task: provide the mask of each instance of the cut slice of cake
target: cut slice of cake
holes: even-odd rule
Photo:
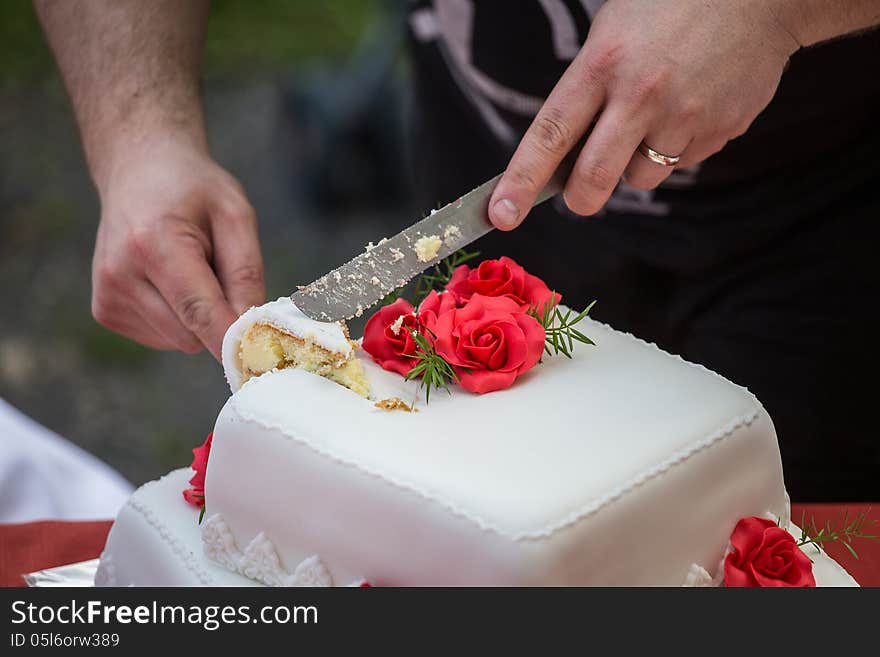
[[[224,339],[223,350],[223,363],[231,389],[235,391],[250,379],[274,370],[293,367],[317,374],[350,389],[362,397],[370,398],[370,389],[361,362],[355,355],[359,345],[350,339],[347,328],[343,322],[335,323],[317,322],[304,315],[287,296],[277,300],[248,310],[230,327]]]

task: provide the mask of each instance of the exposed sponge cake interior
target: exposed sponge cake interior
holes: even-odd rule
[[[351,343],[354,349],[347,355],[329,350],[310,340],[292,334],[268,323],[258,322],[247,328],[241,337],[239,357],[244,381],[272,370],[293,367],[299,368],[322,376],[346,387],[365,398],[370,398],[370,389],[361,362],[355,355],[356,343]]]

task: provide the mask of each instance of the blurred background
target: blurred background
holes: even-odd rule
[[[38,421],[100,457],[136,484],[189,464],[192,448],[204,440],[228,394],[220,366],[206,352],[195,357],[149,350],[99,327],[90,314],[90,261],[100,211],[83,158],[69,104],[29,0],[10,0],[0,3],[0,319],[0,396]],[[204,64],[205,100],[209,135],[215,158],[242,182],[259,217],[269,299],[281,296],[361,251],[367,242],[399,230],[429,209],[413,207],[409,197],[405,160],[406,63],[402,55],[402,3],[389,0],[251,0],[214,0],[208,30]]]

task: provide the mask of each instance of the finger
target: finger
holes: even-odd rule
[[[126,273],[123,268],[116,268],[96,258],[93,264],[91,309],[93,316],[98,323],[108,329],[147,346],[157,349],[173,349],[177,346],[158,330],[146,319],[139,306],[131,304],[131,300],[136,299],[140,296],[135,289],[138,284],[137,278]]]
[[[214,250],[214,267],[227,300],[239,315],[252,306],[265,303],[265,289],[262,257],[258,238],[256,217],[252,207],[244,200],[219,208],[212,214],[212,234]]]
[[[123,309],[100,302],[96,294],[92,303],[92,313],[96,321],[105,328],[153,349],[168,350],[177,348],[175,344],[153,328],[151,324],[136,310],[128,308]]]
[[[581,215],[595,214],[602,208],[615,188],[645,133],[645,121],[619,104],[613,104],[603,111],[579,155],[563,192],[565,203],[570,210]]]
[[[167,238],[160,241],[154,251],[150,253],[146,268],[147,277],[155,286],[185,328],[197,336],[219,361],[223,335],[237,316],[228,304],[218,281],[208,262],[209,247],[204,236],[196,226],[186,221],[179,221],[172,228]]]
[[[623,179],[630,186],[646,190],[655,188],[673,172],[676,166],[668,166],[653,161],[643,154],[640,150],[636,150],[624,172]],[[668,156],[681,156],[691,141],[689,136],[669,130],[655,132],[649,131],[643,142],[653,150]]]
[[[203,349],[203,344],[192,332],[185,328],[169,305],[154,286],[148,281],[142,281],[138,287],[137,303],[140,307],[140,313],[157,334],[161,335],[167,342],[175,348],[189,354],[195,354]]]
[[[520,142],[489,202],[489,218],[496,227],[503,230],[511,230],[521,223],[561,162],[592,122],[604,99],[604,83],[594,67],[590,65],[587,50],[583,49],[557,83]]]
[[[176,345],[168,341],[165,337],[151,329],[146,322],[136,323],[132,322],[128,323],[122,320],[119,325],[111,329],[115,332],[143,345],[158,350],[173,350],[178,349]]]

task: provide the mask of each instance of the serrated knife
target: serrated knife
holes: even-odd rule
[[[488,218],[488,202],[502,174],[499,174],[453,202],[439,209],[390,238],[368,246],[366,251],[291,295],[292,302],[307,316],[318,321],[337,321],[358,316],[392,291],[403,286],[415,276],[491,231],[493,227]],[[557,170],[551,180],[536,200],[536,205],[559,193],[571,170],[572,162],[570,156]],[[439,248],[434,251],[439,238]]]

